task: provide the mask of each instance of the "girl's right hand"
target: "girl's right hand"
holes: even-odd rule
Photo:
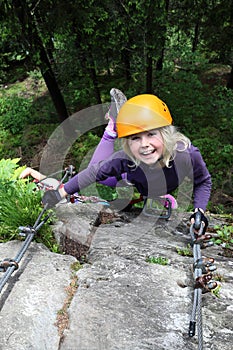
[[[23,170],[19,177],[21,179],[27,177],[31,175],[32,168],[28,167],[27,168]]]
[[[35,179],[40,181],[44,179],[45,177],[44,175],[37,171],[29,167],[27,167],[27,168],[23,170],[19,177],[21,179],[25,178],[29,176],[31,176]]]

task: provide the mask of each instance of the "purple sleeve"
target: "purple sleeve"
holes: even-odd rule
[[[84,188],[93,183],[96,181],[96,166],[92,165],[77,174],[68,181],[64,186],[65,191],[69,194],[73,194],[80,191],[83,187]]]
[[[85,169],[77,174],[66,183],[64,187],[65,191],[69,194],[73,194],[88,186],[93,183],[97,182],[101,182],[101,184],[105,180],[113,179],[112,183],[114,182],[113,186],[115,186],[117,182],[117,178],[124,172],[124,157],[123,152],[119,151],[119,152],[114,153],[112,157],[105,161],[90,165]]]
[[[209,173],[205,163],[198,148],[191,146],[189,150],[190,150],[190,154],[192,162],[193,169],[194,191],[194,208],[202,208],[205,212],[210,196],[212,183],[211,182],[211,177]]]
[[[115,138],[112,137],[105,132],[107,131],[105,131],[99,143],[96,148],[94,153],[90,161],[89,165],[92,165],[100,162],[101,161],[108,159],[114,152],[114,148]]]
[[[105,131],[99,143],[96,148],[94,153],[90,161],[89,166],[99,163],[99,162],[107,159],[111,156],[112,156],[114,152],[114,148],[115,138],[111,136]],[[106,185],[106,186],[115,187],[117,183],[117,179],[114,177],[109,177],[103,181],[99,181],[99,183]]]

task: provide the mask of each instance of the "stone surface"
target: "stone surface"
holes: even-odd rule
[[[89,257],[90,264],[78,272],[79,287],[70,307],[70,328],[67,332],[61,350],[71,349],[90,350],[102,350],[107,349],[116,350],[175,349],[197,349],[197,335],[193,338],[188,338],[188,330],[193,294],[192,271],[191,273],[192,258],[179,256],[176,251],[176,247],[186,246],[189,241],[189,237],[186,233],[182,234],[174,226],[174,222],[156,221],[141,216],[130,223],[119,226],[115,224],[98,227],[91,245]],[[220,349],[230,350],[232,346],[233,334],[230,321],[232,304],[232,296],[230,296],[232,285],[231,261],[221,258],[219,273],[223,273],[227,280],[222,287],[222,296],[219,300],[210,293],[203,295],[204,345],[206,349]],[[168,265],[163,266],[146,262],[148,256],[168,258]],[[215,248],[211,248],[211,256],[216,255]]]
[[[53,230],[57,241],[61,248],[64,253],[72,254],[74,256],[78,259],[80,259],[85,256],[90,247],[93,235],[95,231],[95,225],[97,225],[99,220],[99,213],[102,207],[101,205],[97,204],[94,205],[90,204],[84,204],[74,205],[70,203],[64,206],[62,205],[58,206],[56,210],[57,216],[59,219],[54,226]]]
[[[76,259],[71,256],[65,256],[52,253],[42,245],[33,242],[26,253],[19,268],[12,276],[9,283],[7,283],[2,291],[1,298],[0,325],[1,350],[20,350],[33,349],[37,350],[48,349],[58,349],[60,340],[56,325],[57,312],[62,308],[66,295],[65,289],[69,285],[71,277],[71,265]],[[22,242],[17,241],[13,241],[0,245],[1,257],[14,257],[22,246]]]
[[[10,283],[2,290],[0,320],[1,350],[27,350],[31,349],[40,350],[46,349],[53,350],[164,350],[184,349],[193,350],[198,348],[198,339],[197,334],[192,338],[187,337],[192,306],[193,288],[192,257],[182,256],[177,253],[177,247],[184,249],[191,240],[187,230],[187,225],[189,214],[173,213],[171,220],[167,221],[141,215],[115,215],[108,209],[100,215],[96,205],[83,205],[69,206],[58,209],[59,220],[55,226],[56,234],[64,244],[67,235],[74,248],[76,257],[79,249],[84,244],[88,260],[77,273],[78,287],[70,302],[68,310],[69,326],[60,336],[56,324],[56,316],[67,298],[66,289],[71,281],[71,265],[77,259],[69,255],[59,255],[50,252],[40,244],[32,243],[22,262],[21,267],[15,274]],[[216,246],[203,250],[203,255],[216,258],[217,272],[223,279],[221,283],[220,298],[216,298],[212,293],[202,295],[203,340],[205,350],[231,350],[233,340],[232,317],[233,308],[232,304],[233,259],[221,256],[221,248]],[[1,258],[14,256],[21,243],[16,241],[0,245]],[[161,265],[148,262],[148,257],[168,258],[168,265]],[[107,224],[99,225],[101,215]]]

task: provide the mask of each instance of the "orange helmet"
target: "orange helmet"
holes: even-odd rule
[[[171,115],[167,106],[164,102],[154,95],[146,94],[142,94],[134,97],[125,102],[121,108],[117,117],[116,125],[117,129],[118,137],[120,138],[128,136],[142,132],[170,125],[172,124],[172,119]]]

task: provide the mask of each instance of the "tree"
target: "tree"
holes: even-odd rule
[[[229,77],[227,83],[227,88],[232,89],[233,89],[233,66],[232,64],[230,75],[229,73]]]
[[[141,92],[153,92],[153,86],[155,82],[156,70],[163,70],[164,62],[172,61],[196,52],[204,52],[207,57],[232,65],[231,59],[232,17],[233,0],[216,0],[209,2],[202,0],[171,1],[167,0],[134,1],[122,0],[88,0],[84,1],[58,0],[41,0],[37,2],[30,0],[4,0],[4,10],[1,18],[10,27],[7,31],[1,22],[1,35],[0,44],[6,54],[9,49],[9,41],[16,55],[20,53],[30,59],[31,66],[40,68],[53,100],[57,112],[62,120],[67,118],[68,114],[62,93],[72,82],[75,87],[75,80],[81,80],[84,87],[88,92],[87,96],[95,96],[95,102],[101,103],[101,89],[105,88],[101,81],[103,75],[108,74],[110,79],[118,79],[119,87],[126,87],[135,93],[132,82],[137,81]],[[7,56],[3,55],[2,66],[7,64]],[[75,96],[80,96],[79,91],[74,91]]]
[[[213,62],[220,62],[223,64],[228,64],[232,65],[233,59],[232,60],[233,54],[232,40],[233,34],[233,0],[225,0],[221,1],[214,1],[211,9],[209,10],[208,17],[205,18],[205,31],[202,32],[202,39],[205,43],[205,50],[208,50],[209,54]]]
[[[34,65],[40,68],[41,72],[51,96],[58,115],[62,123],[67,117],[69,117],[63,97],[61,93],[55,77],[45,48],[42,40],[38,31],[36,23],[35,18],[32,14],[28,6],[26,1],[18,0],[14,0],[12,4],[15,16],[18,20],[21,26],[21,35],[22,39],[27,46],[30,53],[30,59]]]

